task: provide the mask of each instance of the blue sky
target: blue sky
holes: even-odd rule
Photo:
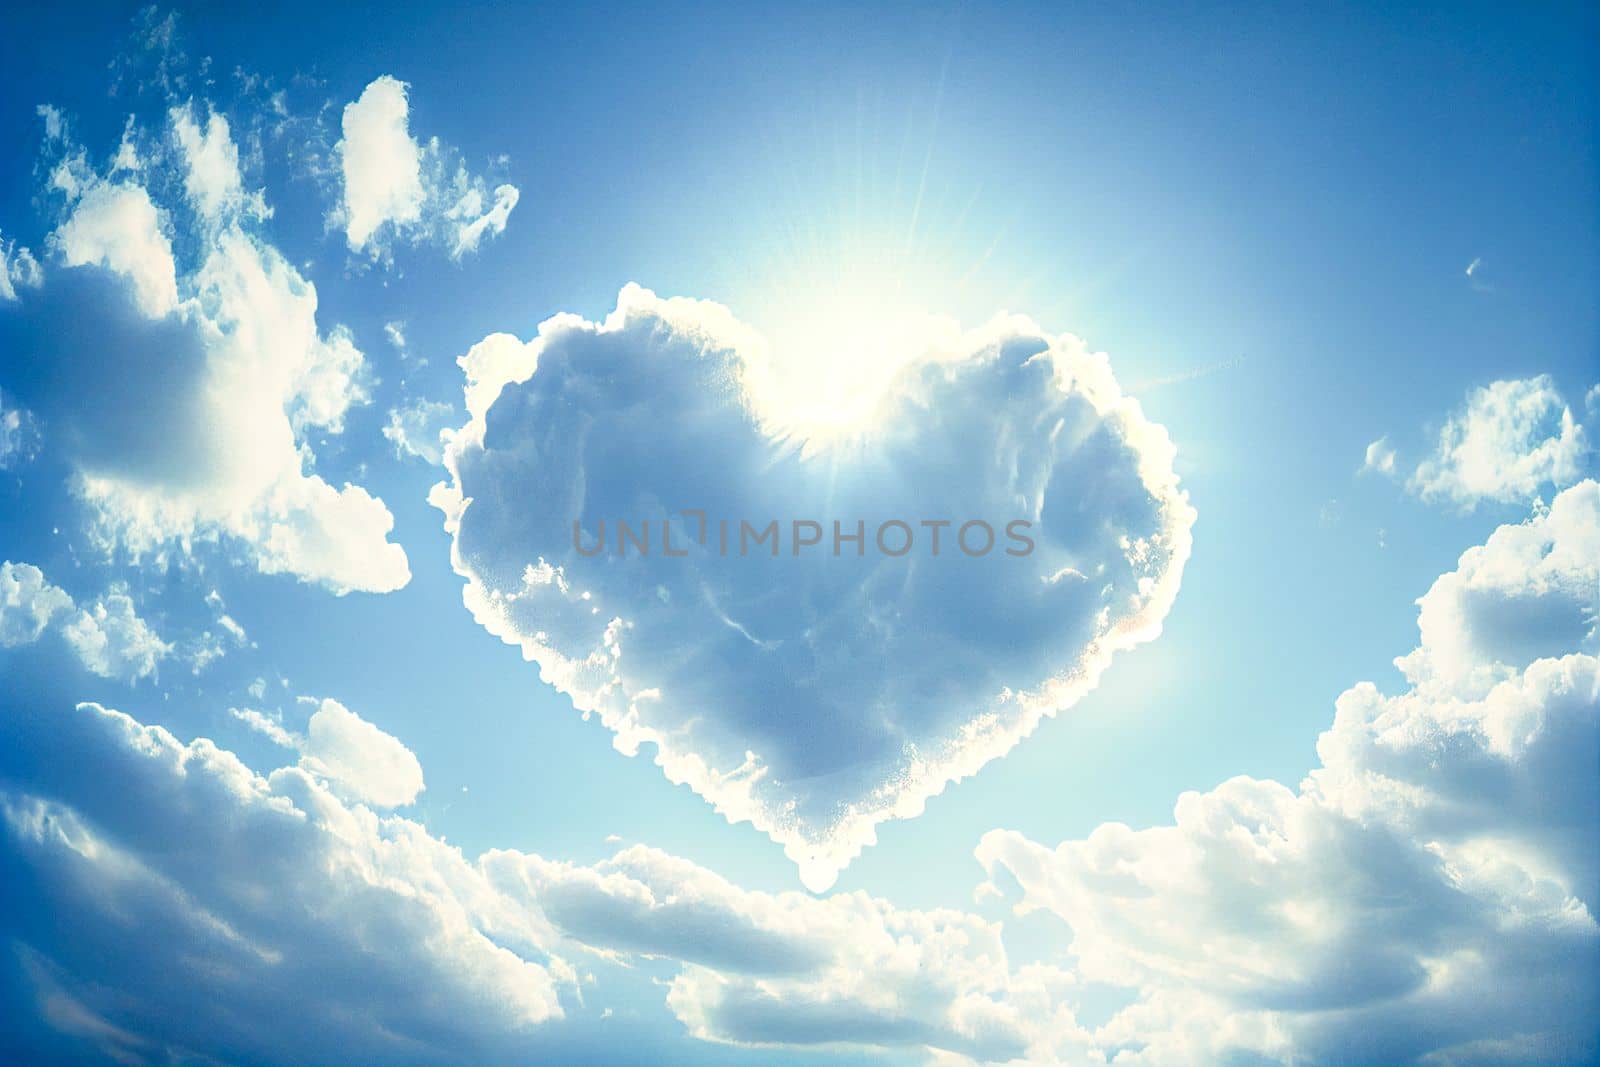
[[[106,965],[116,882],[50,852],[31,803],[51,803],[218,919],[307,968],[297,984],[377,1058],[631,1062],[641,1041],[680,1062],[1095,1061],[1399,1062],[1444,1048],[1451,1062],[1581,1060],[1593,1054],[1594,922],[1595,735],[1594,672],[1594,440],[1600,434],[1595,15],[1581,8],[1235,9],[585,7],[136,9],[8,12],[1,37],[0,308],[0,616],[12,909],[4,995],[32,1022],[0,1040],[45,1059],[167,1052],[255,1063],[315,1059],[312,1031],[275,1042],[243,1022],[287,1004],[221,983],[229,1019],[186,1014],[180,991],[117,998],[140,964],[182,974],[147,937],[128,967]],[[668,507],[1011,508],[995,457],[1049,472],[1040,556],[1105,577],[1093,596],[995,558],[972,568],[647,566],[568,572],[632,626],[614,690],[559,678],[522,655],[580,659],[600,642],[555,583],[527,596],[524,566],[560,554],[566,498]],[[337,886],[308,906],[328,927],[298,927],[241,905],[250,878],[292,908],[295,879],[204,869],[154,841],[207,830],[176,800],[128,823],[95,782],[158,776],[110,713],[227,751],[309,810],[325,802],[458,848],[461,867],[396,864],[390,884],[451,884],[404,950],[375,952]],[[774,814],[792,796],[817,822],[902,768],[901,741],[932,751],[1002,683],[1025,691],[1097,659],[1119,620],[1152,623],[1033,730],[960,750],[984,765],[908,818],[866,818],[822,845]],[[1352,737],[1402,720],[1414,738],[1464,729],[1518,786],[1501,822],[1460,823],[1473,776],[1377,758]],[[803,398],[877,411],[819,463],[770,451],[752,409],[811,433]],[[1276,819],[1305,876],[1279,884],[1226,849],[1160,829]],[[410,1031],[349,991],[434,967],[445,990]],[[1102,868],[1120,848],[1155,870],[1199,851],[1212,875],[1118,896]],[[1509,685],[1542,714],[1527,751],[1496,740]],[[733,404],[703,374],[755,375],[772,361],[770,408]],[[1438,795],[1433,816],[1383,809],[1372,775]],[[617,752],[635,726],[713,772]],[[750,745],[771,770],[748,795],[720,783]],[[1227,903],[1302,920],[1311,931],[1230,926]],[[1209,950],[1158,933],[1173,914],[1217,924]],[[917,959],[908,976],[860,947],[893,930]],[[995,924],[1009,960],[996,973],[962,923]],[[1363,901],[1361,875],[1395,886],[1401,919]],[[1455,987],[1437,977],[1453,951],[1488,960]],[[319,848],[261,830],[288,870]],[[1492,862],[1523,864],[1527,900],[1486,875]],[[1570,962],[1533,982],[1515,963],[1535,951]],[[1488,1009],[1475,996],[1515,980],[1531,993]],[[644,919],[611,911],[647,886],[658,902]],[[524,1016],[494,1022],[508,982],[526,996]],[[1556,941],[1518,940],[1484,916],[1508,916]],[[943,386],[889,369],[962,366]],[[617,448],[568,454],[595,424]],[[450,492],[480,500],[447,530]],[[1446,857],[1448,890],[1417,856]],[[471,589],[513,604],[493,619]],[[519,955],[519,979],[483,943]],[[74,937],[61,916],[100,914]],[[1542,819],[1588,846],[1534,832]]]

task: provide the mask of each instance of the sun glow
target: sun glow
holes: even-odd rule
[[[926,356],[935,341],[941,320],[912,306],[886,306],[876,294],[842,293],[775,329],[771,337],[774,386],[780,420],[810,445],[834,444],[868,435],[897,377],[905,368]]]
[[[989,317],[1006,305],[999,282],[985,270],[1003,235],[992,212],[977,210],[979,187],[944,165],[936,148],[938,88],[929,86],[931,107],[890,114],[859,100],[856,111],[814,116],[815,121],[780,126],[793,140],[773,144],[767,172],[753,185],[762,191],[758,228],[746,231],[726,295],[731,309],[763,334],[766,349],[755,398],[777,429],[809,452],[850,446],[871,436],[897,379],[913,364],[952,347],[961,330],[952,315]]]
[[[810,273],[778,285],[766,313],[758,319],[767,343],[764,373],[760,375],[755,398],[781,433],[799,442],[807,453],[861,442],[870,437],[898,380],[908,368],[951,348],[961,329],[953,319],[928,312],[914,299],[902,273],[871,258],[826,274]]]

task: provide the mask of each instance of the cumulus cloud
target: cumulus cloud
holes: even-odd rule
[[[1297,787],[1242,777],[1179,799],[1173,825],[1140,830],[1108,823],[1085,838],[1049,848],[1008,830],[986,834],[977,854],[992,876],[1003,874],[1022,889],[1021,909],[1053,914],[1070,928],[1074,970],[1081,979],[1136,989],[1139,997],[1095,1034],[1101,1048],[1123,1048],[1129,1063],[1229,1062],[1251,1054],[1286,1063],[1589,1062],[1596,1051],[1591,1007],[1600,991],[1600,930],[1595,921],[1600,791],[1593,764],[1600,747],[1600,671],[1594,626],[1600,577],[1600,485],[1588,481],[1563,493],[1551,508],[1523,525],[1503,527],[1422,598],[1420,649],[1403,661],[1414,685],[1393,697],[1364,682],[1339,697],[1334,724],[1318,741],[1319,766]]]
[[[75,489],[93,507],[95,539],[104,547],[144,555],[202,540],[221,540],[244,553],[262,572],[291,574],[339,592],[393,590],[410,579],[404,550],[386,539],[394,523],[386,506],[358,485],[337,487],[308,469],[315,459],[310,435],[339,433],[348,409],[369,400],[365,362],[347,330],[319,328],[317,290],[247,223],[268,214],[259,194],[245,194],[227,121],[184,104],[167,115],[174,148],[140,158],[139,176],[98,174],[63,132],[47,148],[60,156],[52,181],[65,200],[64,217],[51,239],[67,265],[92,269],[64,272],[18,315],[0,325],[21,335],[6,339],[37,365],[13,385],[30,407],[62,429],[58,438],[76,472]],[[195,254],[192,268],[179,269],[170,230]],[[157,208],[149,190],[182,188],[167,210]],[[128,279],[134,298],[130,303],[105,272]]]
[[[17,563],[7,560],[0,564],[0,647],[14,647],[32,643],[40,638],[55,618],[73,607],[73,600],[65,591],[49,583],[40,568],[27,563]]]
[[[476,249],[485,236],[502,233],[520,194],[514,186],[502,182],[493,189],[491,205],[485,179],[472,175],[436,138],[422,145],[409,132],[408,84],[384,74],[367,85],[358,99],[344,106],[341,122],[342,137],[334,147],[342,184],[340,205],[330,221],[343,230],[350,250],[368,253],[375,259],[388,259],[395,241],[439,243],[456,259]]]
[[[1473,695],[1514,676],[1518,668],[1538,658],[1556,657],[1574,649],[1593,648],[1596,632],[1600,575],[1600,485],[1588,480],[1563,492],[1526,522],[1500,526],[1484,543],[1463,553],[1456,569],[1440,577],[1418,602],[1421,643],[1415,651],[1395,661],[1412,683]]]
[[[510,852],[491,852],[479,862],[492,884],[509,898],[540,909],[564,936],[592,949],[672,959],[684,964],[668,989],[668,1004],[692,1036],[710,1041],[764,1046],[856,1046],[933,1049],[997,1063],[1021,1056],[1043,1030],[1070,1022],[1070,1012],[1058,1011],[1056,992],[1072,980],[1052,967],[1011,968],[998,924],[955,910],[906,910],[858,892],[820,899],[798,892],[771,894],[741,889],[705,868],[653,849],[636,845],[591,868]]]
[[[345,804],[304,769],[284,768],[262,777],[204,739],[184,745],[166,731],[93,704],[73,709],[7,708],[0,727],[0,925],[10,951],[0,955],[0,987],[8,1023],[0,1047],[31,1061],[133,1053],[145,1058],[234,1062],[310,1062],[334,1049],[353,1061],[395,1063],[503,1061],[513,1041],[563,1012],[557,989],[573,982],[571,970],[539,946],[554,939],[531,912],[504,908],[472,865],[417,824]]]
[[[208,631],[177,644],[163,639],[139,614],[125,586],[117,584],[89,605],[80,607],[68,593],[48,581],[40,569],[30,564],[6,562],[0,566],[0,648],[32,644],[54,625],[68,647],[86,668],[97,675],[133,683],[156,674],[159,662],[175,655],[188,660],[195,674],[225,653],[221,641]]]
[[[865,437],[811,437],[791,416],[764,341],[720,306],[627,288],[604,324],[557,316],[528,344],[495,334],[463,356],[469,417],[445,451],[450,480],[432,493],[454,537],[453,558],[474,618],[539,665],[542,677],[615,732],[617,749],[630,754],[649,743],[668,777],[690,785],[732,820],[749,820],[784,846],[812,888],[825,888],[886,819],[916,816],[927,797],[999,756],[1093,686],[1113,654],[1154,637],[1174,597],[1189,550],[1193,513],[1172,472],[1172,444],[1118,388],[1105,357],[1011,317],[970,333],[937,319],[884,395]],[[695,536],[687,508],[703,509],[713,530],[684,557],[582,558],[574,548],[575,521],[593,538],[599,523],[678,521],[677,538]],[[724,517],[734,525],[813,520],[829,534],[865,528],[863,552],[792,554],[787,533],[780,554],[717,554],[715,525]],[[962,551],[957,528],[972,520],[1030,522],[1037,549],[1027,556]],[[876,551],[873,532],[890,519],[913,525],[921,547],[898,557]],[[950,522],[937,558],[923,520]]]
[[[633,847],[591,867],[561,863],[514,851],[493,851],[471,863],[412,820],[379,814],[324,784],[305,763],[260,776],[204,738],[184,745],[165,730],[95,704],[0,717],[0,899],[28,902],[0,913],[16,957],[0,957],[0,994],[14,1023],[0,1039],[0,1050],[61,1053],[64,1034],[101,1048],[246,1062],[304,1062],[334,1048],[362,1062],[508,1062],[536,1058],[538,1025],[559,1018],[578,974],[568,960],[669,960],[680,966],[667,991],[668,1005],[696,1038],[750,1044],[932,1048],[987,1059],[1009,1059],[1071,1016],[1057,1002],[1071,978],[1047,966],[1010,967],[999,925],[960,911],[908,911],[858,892],[820,900],[798,891],[771,894],[741,889],[705,868],[650,848]]]
[[[310,719],[302,749],[302,762],[306,769],[330,781],[336,788],[362,802],[377,807],[396,807],[411,803],[424,788],[422,768],[413,753],[399,740],[363,719],[335,700],[325,698]]]
[[[371,82],[356,101],[345,106],[342,119],[343,138],[336,147],[344,184],[343,210],[345,235],[352,250],[363,250],[380,227],[386,224],[399,228],[419,221],[425,196],[421,176],[421,147],[409,136],[407,85],[386,74]]]
[[[172,247],[154,203],[145,187],[129,182],[104,181],[81,174],[63,180],[58,169],[56,185],[74,202],[70,215],[52,236],[66,266],[99,265],[130,280],[140,309],[150,318],[160,318],[178,308],[176,269]]]
[[[749,892],[683,860],[637,846],[591,868],[496,852],[480,863],[500,891],[538,905],[563,934],[595,946],[680,960],[684,967],[669,985],[668,1004],[695,1036],[743,1045],[920,1046],[974,1061],[1082,1064],[1588,1063],[1596,1051],[1590,1006],[1600,989],[1600,931],[1592,913],[1600,884],[1600,788],[1593,771],[1600,740],[1600,671],[1594,624],[1600,596],[1600,484],[1584,482],[1526,523],[1504,526],[1423,597],[1421,655],[1464,645],[1428,608],[1454,583],[1478,590],[1482,614],[1453,621],[1468,630],[1499,624],[1470,645],[1481,669],[1423,678],[1395,697],[1362,682],[1338,698],[1334,724],[1318,741],[1319,766],[1297,787],[1243,777],[1179,798],[1173,825],[1142,830],[1106,823],[1085,838],[1047,847],[1008,830],[986,834],[976,853],[989,875],[979,898],[1021,894],[1018,910],[1058,918],[1069,938],[1066,950],[1037,964],[1008,960],[1002,927],[959,912],[912,912],[857,893],[824,898]],[[1087,1007],[1120,990],[1108,1019],[1089,1024]]]
[[[13,1021],[0,1046],[38,1056],[72,1034],[98,1048],[231,1060],[304,1061],[332,1041],[351,1059],[391,1062],[506,1062],[537,1058],[539,1023],[561,1017],[577,972],[567,960],[669,963],[666,1005],[694,1038],[740,1045],[930,1051],[938,1063],[1589,1063],[1596,1052],[1590,1013],[1600,985],[1596,832],[1600,827],[1600,670],[1594,625],[1600,574],[1600,484],[1583,482],[1525,523],[1502,527],[1423,597],[1420,656],[1449,664],[1467,648],[1481,669],[1413,671],[1409,688],[1391,697],[1365,682],[1346,691],[1317,747],[1320,764],[1297,787],[1242,777],[1178,799],[1173,824],[1138,830],[1114,823],[1052,848],[1000,829],[979,843],[983,900],[1021,893],[1018,907],[1064,923],[1066,948],[1023,963],[1007,951],[1007,924],[961,910],[913,910],[861,893],[753,892],[689,861],[638,845],[590,866],[495,849],[470,862],[411,820],[372,812],[300,764],[261,777],[205,739],[188,743],[104,707],[5,709],[0,716],[0,891],[28,904],[0,909],[14,955],[0,961],[0,991]],[[1468,588],[1484,600],[1477,612],[1431,612]]]
[[[1452,415],[1443,427],[1434,454],[1417,466],[1407,486],[1425,500],[1446,500],[1468,510],[1485,501],[1530,501],[1546,484],[1559,488],[1577,482],[1587,468],[1591,449],[1584,427],[1576,420],[1548,375],[1526,379],[1497,381],[1471,392],[1463,409]]]
[[[159,637],[146,621],[138,616],[131,597],[121,591],[113,591],[78,612],[62,626],[62,636],[87,668],[100,676],[132,682],[155,674],[158,662],[172,652],[173,646]]]
[[[300,702],[315,707],[303,734],[287,729],[280,713],[271,714],[252,708],[229,708],[229,715],[275,744],[300,753],[299,766],[340,795],[375,808],[392,808],[411,804],[424,789],[423,769],[413,753],[397,738],[364,719],[334,699],[300,698]],[[252,695],[259,699],[265,693],[252,686]]]

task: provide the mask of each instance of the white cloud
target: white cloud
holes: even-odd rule
[[[528,344],[496,334],[462,357],[470,422],[454,435],[445,457],[452,481],[435,489],[474,618],[539,665],[542,677],[611,729],[627,755],[650,743],[669,779],[689,784],[733,821],[748,820],[783,844],[812,888],[825,888],[886,819],[915,817],[928,797],[1005,752],[1096,684],[1112,655],[1154,637],[1177,591],[1194,513],[1175,482],[1170,441],[1117,386],[1105,357],[1015,317],[966,333],[945,320],[921,319],[897,383],[886,387],[872,434],[855,441],[831,423],[824,438],[805,437],[762,339],[720,306],[627,288],[604,324],[557,316]],[[682,508],[708,508],[710,521],[795,521],[904,521],[920,530],[924,547],[904,558],[808,556],[765,559],[720,558],[707,549],[682,558],[583,560],[572,548],[574,519],[593,535],[599,521],[676,519],[679,539],[693,535]],[[957,525],[1031,520],[1039,548],[1029,557],[969,558],[956,549]],[[923,521],[953,520],[937,561]],[[1093,580],[1049,583],[1066,566]]]
[[[220,637],[208,630],[203,632],[197,637],[186,643],[186,647],[181,655],[189,664],[193,675],[198,676],[215,662],[226,656],[226,648]]]
[[[131,280],[140,309],[150,318],[159,318],[178,308],[176,272],[171,243],[163,228],[160,214],[145,188],[130,182],[109,182],[95,180],[77,196],[69,218],[53,233],[54,240],[67,266],[100,265]]]
[[[1450,417],[1442,430],[1435,454],[1418,466],[1407,486],[1425,500],[1446,499],[1466,509],[1485,501],[1530,501],[1546,483],[1559,488],[1579,480],[1587,466],[1590,448],[1584,428],[1577,422],[1547,375],[1527,379],[1498,381],[1470,392],[1465,407]]]
[[[501,1062],[536,1026],[564,1014],[557,990],[575,979],[568,967],[540,947],[555,939],[536,915],[504,906],[472,865],[417,824],[344,803],[301,768],[285,768],[261,777],[204,738],[185,745],[163,730],[89,703],[73,711],[42,708],[0,716],[0,841],[8,892],[30,907],[0,909],[0,929],[9,945],[36,963],[19,981],[5,961],[6,1049],[34,1062],[85,1058],[84,1048],[62,1036],[75,1032],[99,1049],[133,1047],[174,1061],[309,1062],[333,1049],[352,1061],[394,1063]],[[51,759],[35,762],[25,752],[47,744]]]
[[[262,735],[281,747],[299,750],[304,743],[304,739],[292,733],[283,726],[281,717],[267,714],[259,710],[247,708],[229,708],[229,714],[243,723],[253,731]],[[262,694],[251,691],[258,698]]]
[[[44,136],[47,141],[54,141],[59,139],[63,136],[65,129],[65,119],[60,110],[51,105],[41,104],[36,107],[36,114],[42,120],[44,127]]]
[[[16,563],[8,560],[0,564],[0,647],[15,647],[37,641],[56,617],[74,606],[72,598],[60,588],[49,583],[39,568],[27,563]]]
[[[574,954],[598,961],[664,958],[682,964],[667,993],[668,1004],[695,1036],[710,1040],[787,1045],[929,1047],[991,1058],[1008,1058],[1069,1016],[1054,1001],[1071,979],[1049,967],[1009,968],[999,926],[960,911],[908,911],[859,893],[819,900],[800,892],[771,894],[744,890],[692,863],[649,848],[633,847],[589,868],[515,852],[491,852],[472,864],[416,823],[343,800],[305,765],[258,775],[204,738],[184,745],[165,730],[91,703],[70,711],[0,716],[0,856],[12,890],[38,902],[38,908],[0,911],[0,931],[37,960],[25,984],[41,1004],[5,1004],[16,1025],[3,1046],[11,1050],[32,1014],[45,1013],[53,1028],[142,1049],[166,1047],[173,1057],[303,1063],[334,1042],[348,1058],[364,1062],[538,1062],[536,1026],[565,1014],[559,992],[575,985]],[[255,728],[298,740],[267,716],[235,709],[233,715]],[[35,768],[24,755],[47,737],[54,759]],[[58,1007],[65,1002],[94,1027],[63,1026]]]
[[[419,221],[425,196],[421,173],[421,148],[409,135],[407,85],[385,74],[368,85],[357,100],[345,106],[342,118],[342,139],[336,147],[343,181],[343,215],[345,235],[351,249],[358,251],[368,248],[381,227],[387,224],[397,229]]]
[[[341,432],[348,408],[368,402],[366,362],[344,328],[319,329],[317,291],[272,246],[245,228],[247,218],[268,215],[258,196],[244,195],[227,121],[213,114],[202,129],[187,106],[171,112],[178,158],[150,157],[141,166],[153,188],[168,188],[180,174],[188,208],[174,217],[193,220],[198,262],[178,280],[170,244],[145,186],[98,177],[83,162],[83,153],[59,142],[58,186],[68,192],[68,215],[55,234],[68,264],[96,264],[132,278],[141,316],[123,314],[113,293],[82,277],[64,278],[34,301],[42,335],[64,349],[49,363],[56,380],[32,384],[53,405],[40,413],[63,424],[78,493],[94,507],[96,540],[107,549],[124,548],[138,556],[216,538],[244,548],[260,570],[324,584],[336,592],[393,590],[410,579],[404,550],[386,539],[394,521],[385,505],[358,485],[335,486],[307,469],[313,461],[310,434]]]
[[[475,251],[485,235],[497,235],[504,232],[511,212],[521,196],[517,188],[508,184],[499,184],[494,191],[494,204],[485,212],[481,188],[470,188],[447,213],[447,217],[459,223],[452,255],[458,258],[470,251]]]
[[[13,240],[6,239],[0,233],[0,301],[14,301],[18,299],[17,287],[36,288],[42,284],[43,276],[41,267],[29,249],[19,245]]]
[[[1054,994],[1071,979],[1050,967],[1010,968],[999,925],[960,911],[914,911],[857,892],[818,899],[797,891],[774,894],[743,890],[702,866],[638,845],[590,868],[512,852],[490,852],[479,863],[494,887],[528,907],[537,907],[565,936],[591,949],[677,960],[684,965],[669,987],[667,1003],[693,1036],[704,1040],[768,1046],[850,1046],[936,1049],[994,1062],[1019,1057],[1040,1033],[1070,1020],[1070,1013],[1058,1012]]]
[[[248,641],[248,636],[243,626],[227,613],[225,603],[219,591],[213,588],[205,597],[205,603],[212,611],[219,627],[230,636],[236,645],[245,645]]]
[[[1422,599],[1421,647],[1403,663],[1449,664],[1449,671],[1412,672],[1413,688],[1392,698],[1363,682],[1339,697],[1334,725],[1317,743],[1321,764],[1298,788],[1242,777],[1178,799],[1174,824],[1139,831],[1114,823],[1052,848],[1005,830],[986,835],[977,855],[994,877],[1002,871],[1022,889],[1022,909],[1052,913],[1070,927],[1076,974],[1083,980],[1137,989],[1138,998],[1094,1035],[1101,1048],[1126,1047],[1129,1063],[1218,1063],[1256,1054],[1275,1062],[1586,1062],[1595,1051],[1589,1015],[1600,986],[1600,932],[1593,913],[1600,882],[1594,843],[1600,826],[1600,783],[1592,766],[1600,741],[1600,669],[1593,627],[1600,576],[1600,487],[1590,481],[1563,493],[1549,513],[1499,531]],[[1470,618],[1443,608],[1465,596],[1479,597]]]
[[[189,63],[179,27],[179,15],[174,11],[162,12],[152,4],[142,9],[132,20],[135,28],[130,41],[132,46],[115,56],[109,68],[114,75],[110,89],[112,97],[133,88],[137,93],[159,88],[166,97],[187,93],[190,82]],[[202,60],[198,74],[201,81],[208,81],[210,59]]]
[[[304,742],[302,738],[284,728],[282,717],[261,712],[251,707],[230,707],[226,712],[274,744],[287,749],[299,749]]]
[[[206,218],[219,219],[227,209],[238,207],[244,196],[237,152],[226,117],[213,112],[209,115],[203,130],[196,120],[192,105],[171,110],[171,119],[174,135],[183,155],[186,167],[185,190],[198,211]]]
[[[133,682],[155,674],[160,661],[174,655],[176,645],[162,639],[138,613],[125,587],[116,585],[87,607],[79,607],[65,591],[49,583],[40,569],[30,564],[6,562],[0,565],[0,647],[14,647],[35,642],[55,623],[64,641],[86,668],[99,676]],[[209,631],[188,643],[182,655],[190,661],[196,673],[224,653],[220,644]]]
[[[132,599],[124,592],[114,590],[80,611],[62,626],[62,635],[84,665],[95,674],[132,682],[155,674],[158,662],[172,653],[172,645],[162,640],[135,611]]]
[[[1386,436],[1373,441],[1366,448],[1363,471],[1373,471],[1383,474],[1393,474],[1396,462],[1396,452],[1389,444]]]
[[[37,453],[41,438],[36,418],[29,410],[17,407],[14,403],[8,403],[5,392],[0,390],[0,470],[7,470],[31,460]]]
[[[1470,288],[1479,293],[1489,293],[1494,291],[1494,286],[1484,280],[1485,272],[1485,264],[1481,257],[1475,257],[1467,266],[1464,273],[1468,281]]]
[[[357,715],[335,700],[324,698],[310,720],[302,750],[304,768],[328,780],[339,790],[375,807],[396,807],[410,804],[424,788],[422,768],[413,754],[403,743]]]
[[[1589,480],[1560,493],[1548,508],[1539,510],[1528,522],[1500,526],[1483,545],[1464,552],[1456,570],[1440,577],[1419,601],[1420,648],[1395,662],[1413,683],[1475,695],[1513,676],[1518,668],[1538,657],[1549,657],[1593,645],[1600,606],[1600,486]]]
[[[341,796],[377,808],[401,807],[412,803],[424,788],[423,770],[415,756],[401,741],[364,719],[336,700],[302,698],[302,702],[316,705],[303,735],[292,731],[284,726],[281,714],[270,714],[251,708],[229,708],[230,715],[274,743],[300,753],[299,767],[318,778]],[[259,699],[265,688],[252,686],[251,694]]]
[[[1067,952],[1033,965],[1008,962],[1001,927],[958,912],[911,912],[857,893],[826,898],[749,892],[685,861],[637,846],[591,868],[510,853],[488,853],[480,864],[499,890],[536,906],[567,936],[595,948],[676,959],[685,965],[669,986],[668,1005],[696,1037],[740,1044],[918,1046],[979,1060],[1074,1064],[1343,1063],[1585,1063],[1595,1050],[1589,1007],[1600,988],[1600,929],[1595,922],[1600,791],[1592,766],[1600,741],[1600,669],[1593,626],[1600,580],[1600,484],[1573,487],[1529,523],[1503,527],[1424,597],[1421,649],[1437,653],[1427,601],[1454,578],[1500,603],[1506,634],[1476,651],[1497,673],[1428,680],[1393,698],[1364,682],[1340,697],[1335,722],[1317,744],[1322,763],[1298,788],[1242,777],[1179,799],[1173,825],[1142,830],[1106,823],[1087,837],[1048,848],[1009,830],[988,833],[976,853],[989,874],[981,899],[1022,891],[1019,911],[1054,915],[1070,938]],[[1105,1022],[1085,1023],[1086,1010],[1121,989]],[[1586,607],[1588,628],[1571,626],[1574,599]]]
[[[388,423],[382,430],[384,437],[395,445],[397,456],[412,455],[437,466],[442,460],[441,432],[450,428],[456,410],[451,404],[419,399],[390,410]]]
[[[1052,848],[999,829],[978,845],[986,901],[1018,891],[1031,919],[989,920],[964,910],[910,910],[867,895],[748,891],[691,862],[639,845],[589,866],[496,849],[470,863],[415,822],[344,801],[304,765],[259,776],[204,739],[189,743],[96,705],[0,716],[0,859],[11,887],[37,907],[0,910],[0,929],[24,955],[22,991],[39,1002],[6,1007],[24,1038],[34,1015],[95,1044],[230,1060],[301,1061],[331,1040],[357,1061],[506,1062],[541,1059],[537,1024],[560,1017],[579,973],[565,959],[620,962],[605,982],[650,959],[670,962],[665,1002],[694,1038],[741,1045],[928,1051],[938,1063],[1126,1064],[1587,1063],[1596,1051],[1591,1016],[1600,985],[1600,861],[1593,844],[1600,825],[1600,668],[1593,625],[1600,571],[1600,484],[1572,487],[1527,523],[1503,527],[1423,597],[1422,658],[1462,646],[1450,627],[1500,627],[1471,645],[1490,671],[1434,672],[1394,697],[1365,682],[1346,691],[1317,747],[1320,763],[1298,787],[1242,777],[1178,798],[1173,824],[1138,830],[1114,823]],[[1011,959],[1009,924],[1061,920],[1065,950],[1045,950],[1036,926],[1021,927],[1036,963]],[[1429,612],[1455,586],[1484,597],[1478,617],[1443,624]],[[299,744],[275,719],[235,710],[242,721]],[[1588,628],[1572,626],[1573,602],[1586,595]],[[64,1051],[49,1034],[22,1049]],[[29,759],[47,736],[51,760]]]
[[[408,85],[384,74],[366,86],[359,98],[343,108],[340,140],[335,146],[342,186],[340,206],[330,220],[343,229],[350,250],[369,253],[373,259],[388,259],[395,241],[440,243],[457,259],[477,248],[484,236],[502,233],[519,198],[518,188],[502,182],[493,189],[493,204],[485,209],[488,190],[484,179],[473,175],[436,138],[422,145],[409,132]]]

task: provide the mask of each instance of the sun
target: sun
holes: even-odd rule
[[[810,453],[862,443],[871,437],[897,384],[908,369],[953,348],[961,330],[953,319],[930,312],[900,265],[883,256],[870,256],[800,271],[779,283],[755,321],[766,342],[754,397],[768,421]]]
[[[719,295],[767,341],[758,400],[773,423],[810,452],[839,449],[872,437],[895,384],[909,366],[955,346],[961,331],[951,314],[988,317],[1004,306],[986,299],[1000,288],[985,270],[1001,238],[992,218],[972,216],[980,189],[936,164],[937,108],[931,115],[849,114],[833,127],[823,114],[797,146],[773,147],[754,228],[744,229],[725,253],[735,266]]]

